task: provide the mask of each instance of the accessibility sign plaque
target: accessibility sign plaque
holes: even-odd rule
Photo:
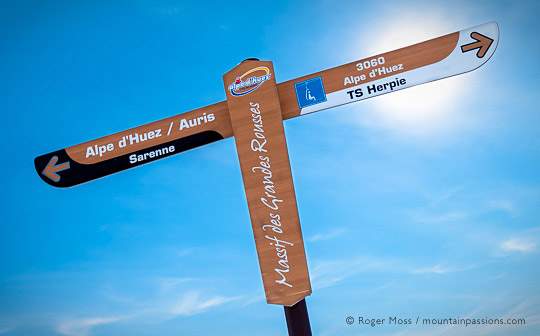
[[[298,105],[300,109],[313,105],[319,104],[327,101],[326,95],[321,77],[313,77],[315,78],[308,79],[304,81],[295,83],[296,94],[298,101]]]

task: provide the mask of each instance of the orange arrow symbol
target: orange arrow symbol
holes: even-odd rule
[[[49,178],[50,179],[55,182],[59,182],[60,180],[60,176],[56,173],[66,170],[70,168],[70,162],[68,161],[64,163],[57,165],[58,160],[58,156],[54,155],[50,160],[44,169],[43,168],[42,174]]]
[[[487,52],[494,41],[494,40],[486,36],[476,32],[471,32],[470,37],[476,41],[471,43],[460,46],[463,53],[473,50],[478,49],[476,56],[479,58],[483,58]]]

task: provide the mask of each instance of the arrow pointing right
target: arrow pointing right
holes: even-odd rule
[[[499,36],[499,29],[496,22],[491,22],[473,27],[399,49],[361,59],[329,69],[299,77],[277,84],[283,121],[342,105],[356,102],[384,94],[475,70],[487,62],[497,47]],[[69,187],[151,162],[233,136],[233,131],[227,102],[223,101],[90,141],[38,156],[33,160],[36,171],[45,182],[56,187]],[[149,140],[124,147],[117,146],[112,150],[99,155],[85,156],[90,148],[102,147],[114,143],[120,143],[124,138],[142,136]],[[72,165],[60,178],[58,169],[68,169],[61,164],[57,167],[59,158],[51,161],[54,155]],[[462,54],[476,49],[476,53]],[[311,93],[307,95],[308,85]]]
[[[51,158],[45,167],[42,172],[42,174],[50,179],[55,182],[59,182],[61,177],[57,173],[66,170],[70,168],[70,162],[68,161],[61,164],[57,165],[58,160],[60,159],[56,155],[51,157]]]
[[[487,52],[494,41],[494,40],[488,37],[477,32],[471,32],[470,37],[476,41],[471,43],[460,46],[463,53],[468,52],[472,50],[478,49],[476,56],[479,58],[483,58]]]

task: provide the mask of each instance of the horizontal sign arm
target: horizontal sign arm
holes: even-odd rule
[[[283,120],[361,100],[474,70],[486,62],[493,54],[497,45],[499,33],[497,24],[493,22],[378,55],[277,84]],[[34,160],[36,171],[45,182],[58,187],[69,187],[150,162],[229,137],[233,135],[227,105],[225,101],[77,145],[39,156]]]

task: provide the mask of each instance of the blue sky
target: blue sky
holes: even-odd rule
[[[540,7],[537,2],[484,1],[370,2],[349,1],[187,2],[180,1],[84,2],[19,2],[0,4],[0,103],[3,118],[1,223],[0,228],[0,335],[81,336],[122,335],[282,335],[286,333],[282,308],[265,304],[253,238],[233,139],[226,140],[68,190],[55,189],[43,183],[33,171],[34,156],[225,99],[220,76],[247,56],[273,60],[278,82],[493,20],[499,22],[501,33],[498,49],[490,62],[471,73],[289,121],[285,125],[314,293],[307,301],[315,335],[538,335],[540,331],[540,173],[540,116],[538,108],[540,45],[538,41]],[[511,327],[346,326],[345,319],[348,315],[381,318],[507,317],[526,318],[527,326]]]

